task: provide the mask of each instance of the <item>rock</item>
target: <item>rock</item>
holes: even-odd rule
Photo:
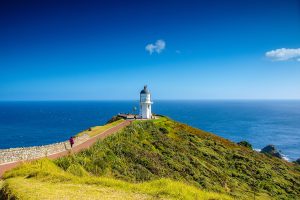
[[[282,158],[282,155],[280,153],[276,148],[274,145],[267,145],[267,146],[263,148],[260,152],[266,154],[279,158],[283,159]]]
[[[296,160],[295,163],[300,165],[300,158]]]
[[[238,145],[243,146],[247,148],[252,149],[252,146],[249,142],[245,141],[241,141],[237,143]]]

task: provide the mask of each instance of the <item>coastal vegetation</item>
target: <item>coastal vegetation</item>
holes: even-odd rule
[[[121,197],[129,197],[126,199],[155,199],[159,198],[168,199],[245,199],[253,198],[260,199],[300,199],[300,174],[299,165],[271,156],[254,151],[246,146],[237,144],[215,135],[172,120],[165,117],[156,120],[136,121],[117,133],[98,142],[90,148],[79,153],[70,155],[53,161],[45,159],[25,164],[6,173],[1,191],[3,196],[8,199],[38,199],[36,195],[42,195],[43,199],[72,194],[72,198],[76,200],[81,194],[89,198],[94,196],[96,200],[100,196],[108,199]]]
[[[79,165],[72,165],[65,171],[57,166],[55,163],[47,159],[43,159],[26,164],[5,174],[5,182],[2,186],[0,199],[20,199],[24,200],[43,199],[76,199],[80,200],[85,199],[167,199],[202,199],[206,200],[213,199],[217,200],[219,199],[228,200],[233,199],[227,195],[204,191],[202,191],[195,187],[176,181],[164,178],[151,181],[147,181],[142,183],[131,183],[110,177],[98,177],[92,176]]]
[[[246,147],[250,149],[253,149],[252,145],[248,142],[246,141],[242,141],[237,143],[238,145]]]

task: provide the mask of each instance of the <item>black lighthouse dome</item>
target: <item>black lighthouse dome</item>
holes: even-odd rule
[[[147,85],[145,85],[143,90],[141,90],[140,94],[149,94],[150,93],[147,87]]]

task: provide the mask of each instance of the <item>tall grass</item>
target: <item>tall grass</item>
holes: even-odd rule
[[[1,191],[3,196],[7,199],[84,199],[168,199],[222,199],[227,200],[231,199],[229,196],[200,190],[195,187],[187,185],[183,183],[166,179],[160,179],[153,181],[141,183],[130,183],[106,177],[96,177],[90,176],[80,165],[70,165],[71,170],[65,171],[58,167],[51,161],[46,159],[43,159],[29,164],[25,164],[5,174],[4,178],[5,181]]]

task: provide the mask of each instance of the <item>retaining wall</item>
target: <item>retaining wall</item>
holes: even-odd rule
[[[70,141],[65,141],[63,142],[55,143],[47,145],[39,146],[28,147],[20,148],[0,149],[0,164],[27,160],[39,158],[48,156],[49,155],[58,153],[67,150],[71,149],[69,142]],[[87,134],[74,138],[74,146],[78,145],[86,141],[90,138]]]

